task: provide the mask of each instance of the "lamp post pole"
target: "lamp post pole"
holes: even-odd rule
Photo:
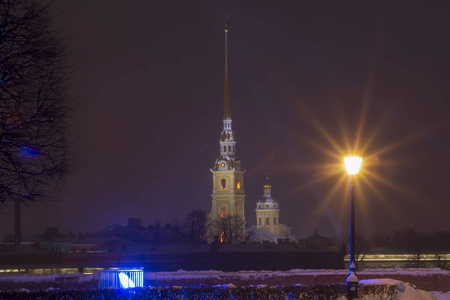
[[[356,275],[355,254],[355,201],[354,192],[355,186],[354,177],[350,174],[350,211],[351,215],[350,226],[350,246],[349,277],[347,278],[348,292],[348,300],[357,299],[358,279]]]
[[[351,212],[350,221],[350,260],[349,275],[346,281],[348,288],[348,300],[358,299],[357,298],[358,279],[356,275],[355,254],[355,198],[354,194],[355,186],[355,177],[358,172],[362,162],[362,158],[353,156],[351,157],[346,157],[344,160],[345,166],[349,175],[350,181],[350,214]]]
[[[351,216],[350,231],[350,271],[351,271],[355,272],[356,268],[355,263],[355,199],[354,195],[355,185],[354,178],[351,174],[350,177],[350,207],[351,211],[350,212]]]

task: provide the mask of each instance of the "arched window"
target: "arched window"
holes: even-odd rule
[[[237,180],[236,184],[236,188],[239,189],[241,188],[240,181],[241,180]]]
[[[259,219],[259,225],[261,225],[262,221],[261,216]]]
[[[229,148],[229,152],[231,152],[231,146],[227,147]]]
[[[222,151],[226,152],[226,146],[224,146],[224,150]]]
[[[274,225],[277,225],[277,219],[278,218],[274,217]]]
[[[269,225],[269,217],[266,217],[266,224],[264,225]]]
[[[226,189],[226,181],[227,180],[223,179],[221,181],[221,189]]]
[[[222,218],[227,217],[227,205],[225,204],[224,203],[221,207],[220,211],[220,215]]]
[[[224,232],[222,232],[220,236],[220,242],[223,243],[227,243],[228,241],[226,237]]]
[[[241,212],[241,207],[239,204],[237,207],[237,213],[240,214]]]

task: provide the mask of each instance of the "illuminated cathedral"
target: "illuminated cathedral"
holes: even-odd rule
[[[241,162],[236,156],[236,143],[232,129],[230,97],[228,75],[228,61],[227,40],[228,30],[226,27],[225,32],[225,63],[224,86],[224,102],[223,129],[220,138],[220,155],[216,160],[213,169],[210,170],[213,178],[212,203],[210,218],[212,220],[223,217],[239,215],[245,222],[244,206],[245,202],[244,185],[244,175],[245,171],[241,169]]]
[[[228,217],[239,216],[245,222],[245,207],[244,176],[245,170],[243,170],[241,162],[236,156],[236,143],[232,128],[230,93],[228,73],[228,29],[226,25],[225,30],[225,61],[224,84],[223,129],[220,135],[219,145],[220,149],[220,155],[216,160],[214,166],[211,170],[213,180],[212,199],[212,204],[209,216],[210,220],[217,220],[221,218]],[[292,240],[296,238],[291,236],[289,228],[279,223],[279,207],[278,202],[271,198],[271,186],[267,178],[264,188],[264,195],[262,199],[258,201],[256,210],[257,226],[249,229],[247,233],[251,235],[254,241],[268,241],[277,243],[280,240]],[[243,232],[246,228],[242,228]]]

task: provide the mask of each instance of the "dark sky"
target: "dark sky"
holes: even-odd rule
[[[246,221],[254,226],[256,201],[260,198],[266,172],[270,174],[273,195],[280,203],[280,221],[289,226],[300,239],[316,232],[330,236],[348,235],[349,199],[348,178],[343,170],[341,157],[353,150],[364,157],[357,188],[357,230],[369,233],[411,227],[419,231],[449,230],[450,116],[450,39],[448,34],[450,10],[444,1],[288,1],[282,2],[266,1],[153,1],[79,0],[75,1],[55,1],[59,11],[58,24],[62,33],[72,37],[75,70],[71,85],[78,107],[71,124],[74,152],[78,153],[79,165],[57,197],[58,202],[31,206],[22,213],[24,234],[42,232],[45,227],[58,226],[62,232],[97,231],[116,223],[125,225],[129,217],[140,217],[145,226],[159,220],[164,223],[181,220],[193,209],[211,210],[212,177],[209,170],[219,154],[219,137],[222,127],[224,48],[224,16],[226,11],[230,13],[229,62],[233,127],[237,141],[237,153],[245,167]],[[12,218],[7,210],[0,221],[3,233],[13,233]]]

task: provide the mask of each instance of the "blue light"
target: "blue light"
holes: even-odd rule
[[[122,288],[133,288],[135,287],[135,283],[124,273],[122,272],[118,274]]]
[[[21,147],[19,151],[21,155],[21,156],[28,157],[34,157],[39,155],[39,151],[37,149],[28,147]]]

